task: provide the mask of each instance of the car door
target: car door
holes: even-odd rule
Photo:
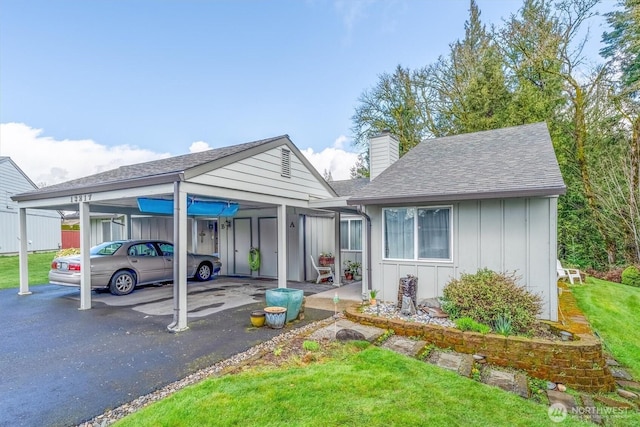
[[[140,242],[130,246],[127,253],[130,262],[138,274],[138,283],[149,283],[159,281],[166,280],[165,261],[164,257],[159,254],[157,249],[153,242]]]
[[[173,280],[173,266],[174,248],[173,244],[166,242],[157,242],[157,246],[160,252],[160,254],[164,259],[164,263],[165,269],[164,273],[165,279],[163,280]]]

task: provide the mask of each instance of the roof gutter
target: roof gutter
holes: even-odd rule
[[[548,197],[561,195],[566,193],[566,186],[560,186],[556,187],[547,187],[508,191],[481,192],[473,193],[432,194],[422,195],[400,196],[387,197],[383,196],[379,197],[366,197],[364,198],[352,197],[347,200],[347,205],[365,205],[397,204],[423,202],[444,202],[470,200],[487,199],[517,198],[526,197]]]

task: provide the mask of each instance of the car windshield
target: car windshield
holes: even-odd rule
[[[96,246],[95,246],[90,249],[90,255],[112,255],[122,246],[123,242],[105,242],[101,244]]]

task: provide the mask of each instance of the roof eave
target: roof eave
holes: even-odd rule
[[[526,189],[503,191],[442,194],[434,194],[403,196],[385,197],[376,197],[364,198],[352,197],[347,200],[347,205],[382,205],[393,204],[445,202],[471,200],[488,199],[518,198],[525,197],[545,197],[558,196],[566,193],[566,185],[555,187],[547,187]]]
[[[132,179],[114,181],[101,184],[80,185],[69,188],[47,191],[43,189],[40,191],[23,193],[12,196],[11,199],[16,202],[37,200],[74,195],[81,193],[92,193],[143,187],[148,186],[170,183],[184,180],[184,172],[175,172]]]

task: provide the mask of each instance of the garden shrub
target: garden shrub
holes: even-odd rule
[[[59,257],[72,255],[76,255],[80,254],[80,249],[78,248],[68,248],[64,249],[61,249],[56,252],[55,257]]]
[[[621,283],[629,286],[640,287],[640,271],[637,267],[632,265],[628,267],[622,272],[621,277]]]
[[[500,316],[510,319],[513,333],[520,334],[530,333],[538,315],[542,309],[542,297],[532,293],[517,284],[515,275],[510,275],[498,273],[485,268],[474,274],[462,274],[460,278],[450,281],[443,290],[442,309],[453,317],[469,317],[477,322],[485,324],[493,324]]]
[[[621,268],[613,268],[605,273],[603,279],[607,281],[618,283],[622,283],[622,275],[623,269]]]

